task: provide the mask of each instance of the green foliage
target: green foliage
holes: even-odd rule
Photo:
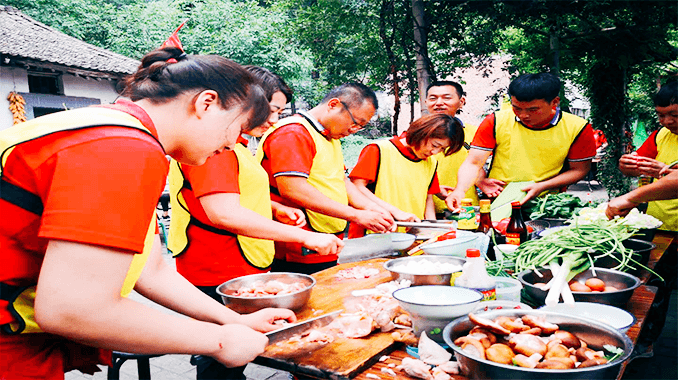
[[[373,139],[353,134],[342,139],[341,140],[342,151],[344,158],[345,165],[349,171],[355,166],[358,160],[361,150],[367,145],[375,141],[375,139]]]

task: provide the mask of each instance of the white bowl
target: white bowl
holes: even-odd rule
[[[399,303],[403,309],[409,313],[412,318],[414,332],[417,336],[424,330],[430,338],[443,343],[442,330],[447,324],[458,317],[464,316],[473,311],[483,297],[479,291],[466,288],[437,285],[427,285],[398,289],[392,295]]]
[[[410,234],[406,233],[401,233],[395,232],[390,234],[392,245],[392,250],[403,250],[408,248],[414,243],[415,239],[415,235]]]
[[[636,322],[636,318],[630,313],[620,308],[604,304],[584,302],[575,302],[574,308],[562,303],[551,306],[542,306],[540,310],[565,314],[582,318],[590,319],[613,326],[623,333],[624,333]]]
[[[458,234],[456,238],[433,243],[422,246],[421,248],[426,254],[435,255],[447,255],[459,257],[466,257],[466,250],[470,248],[478,248],[478,242],[479,236],[473,233],[460,235],[458,230]]]
[[[519,247],[518,245],[508,244],[499,244],[494,246],[494,248],[495,256],[496,260],[502,260],[505,252],[505,254],[509,254],[515,252]]]

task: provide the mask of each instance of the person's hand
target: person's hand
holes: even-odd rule
[[[619,161],[619,166],[620,170],[633,171],[639,170],[638,165],[637,157],[639,157],[635,151],[631,153],[622,155]]]
[[[344,244],[342,240],[331,234],[309,232],[308,237],[303,243],[303,246],[312,250],[316,252],[321,255],[339,254],[343,248]]]
[[[297,319],[295,314],[291,310],[280,308],[266,308],[253,313],[241,315],[240,322],[241,323],[255,330],[263,333],[279,329],[281,325],[274,322],[284,320],[291,323],[296,322]]]
[[[656,178],[660,178],[660,173],[667,165],[660,161],[650,158],[641,156],[637,156],[637,161],[638,169],[642,175],[650,176]]]
[[[442,200],[446,200],[445,199],[455,188],[450,186],[444,185],[439,185],[440,191],[440,193],[436,194],[437,197]]]
[[[357,210],[357,216],[355,222],[359,225],[374,232],[382,233],[387,232],[393,230],[396,226],[392,217],[389,213],[386,212],[386,216],[383,212],[374,211],[370,210]]]
[[[219,344],[217,349],[209,355],[221,363],[228,367],[236,367],[243,366],[252,361],[263,352],[268,343],[268,338],[263,334],[254,330],[248,326],[237,324],[228,324],[219,327]],[[237,345],[232,343],[237,341]]]
[[[305,215],[302,210],[282,205],[279,205],[273,209],[274,215],[275,220],[282,223],[294,226],[301,227],[306,226],[306,220]]]
[[[623,195],[613,199],[608,202],[608,205],[605,211],[606,216],[610,219],[612,219],[616,216],[624,216],[626,215],[639,204],[629,201],[627,195]]]
[[[520,204],[523,205],[528,201],[539,196],[542,192],[546,190],[542,187],[544,186],[539,183],[536,183],[528,185],[521,189],[521,191],[526,192],[526,194],[524,198],[520,201]]]
[[[503,190],[506,185],[505,182],[497,179],[489,178],[484,178],[476,184],[480,190],[490,198],[496,198]]]
[[[453,212],[459,212],[461,205],[461,200],[465,197],[465,193],[460,190],[456,189],[455,190],[448,194],[449,195],[445,198],[445,202],[449,210]]]
[[[659,176],[660,178],[670,174],[674,172],[678,171],[678,168],[675,166],[670,166],[666,165],[659,173]]]
[[[411,213],[405,212],[401,210],[398,210],[391,213],[394,219],[398,221],[409,222],[420,222],[421,220],[415,215]]]

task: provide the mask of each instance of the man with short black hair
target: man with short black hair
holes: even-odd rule
[[[487,178],[496,180],[498,187],[497,196],[506,184],[516,181],[532,181],[536,182],[521,189],[527,193],[520,203],[525,202],[548,190],[556,190],[577,182],[585,177],[591,167],[591,163],[596,153],[592,126],[584,119],[561,110],[559,94],[561,87],[560,79],[551,73],[523,74],[512,81],[508,90],[513,108],[496,112],[487,116],[481,124],[475,136],[468,156],[459,169],[457,187],[446,199],[449,209],[458,209],[467,189],[476,182],[483,165],[490,155],[495,155]]]
[[[271,198],[285,205],[302,209],[307,216],[308,223],[304,228],[317,232],[332,233],[342,238],[348,220],[374,232],[386,232],[394,228],[394,220],[388,212],[364,196],[346,176],[340,140],[364,128],[376,112],[378,105],[375,93],[365,85],[357,83],[347,83],[334,89],[324,97],[321,103],[307,112],[301,111],[296,115],[280,120],[263,138],[257,151],[257,157],[268,174],[271,188]],[[276,254],[272,271],[286,271],[309,274],[336,265],[338,255],[321,255],[302,249],[301,244],[276,242],[275,248]]]
[[[661,128],[650,135],[639,149],[632,153],[623,155],[619,162],[619,168],[626,176],[648,176],[654,178],[658,178],[677,168],[668,166],[678,161],[678,81],[663,85],[654,97],[655,108]],[[669,200],[649,201],[646,213],[660,219],[664,224],[659,229],[678,231],[678,199],[670,199]]]

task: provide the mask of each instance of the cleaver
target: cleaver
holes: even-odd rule
[[[306,331],[317,328],[324,327],[333,321],[343,310],[339,310],[300,322],[287,325],[277,330],[265,333],[265,334],[269,339],[269,345],[286,340],[296,335],[300,335]]]

